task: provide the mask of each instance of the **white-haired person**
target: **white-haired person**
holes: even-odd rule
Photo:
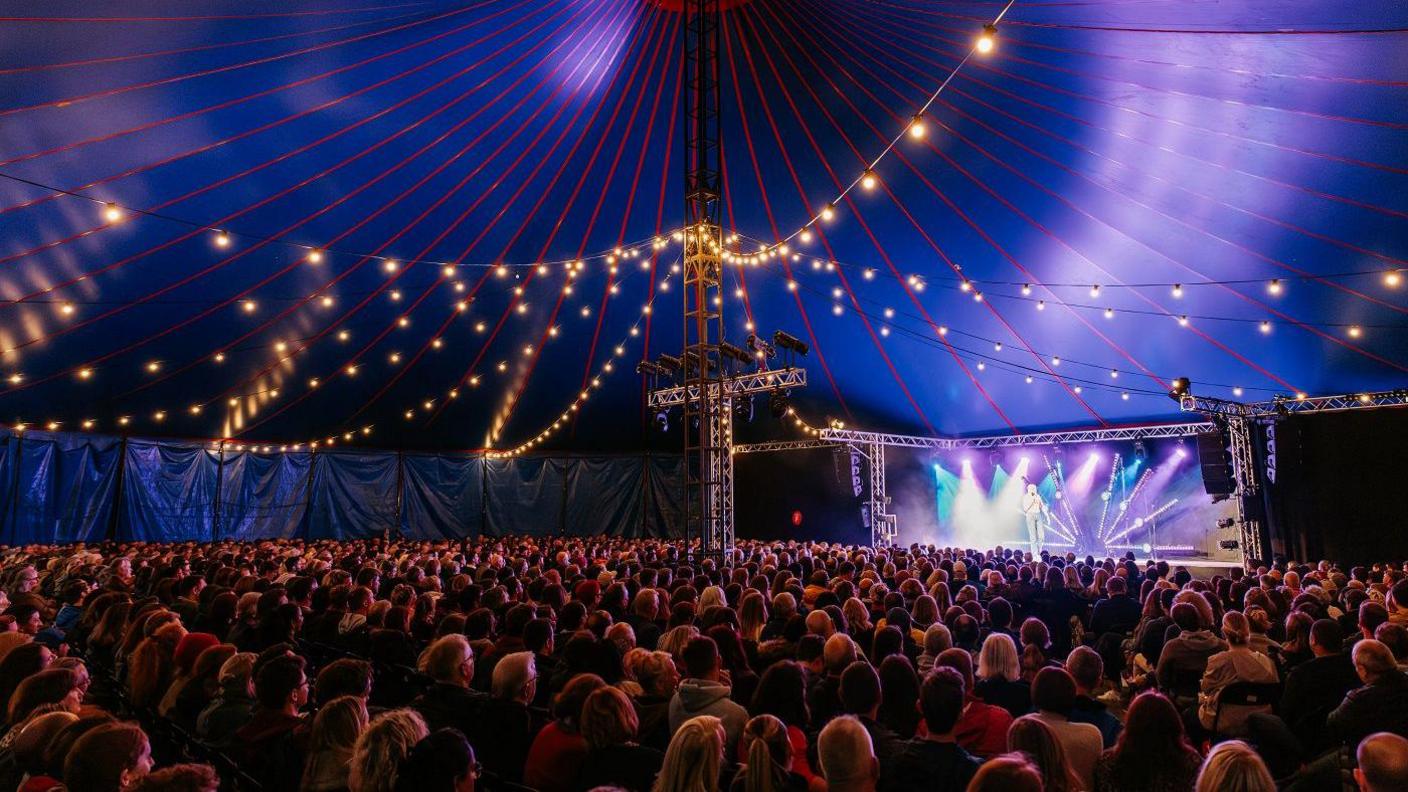
[[[1246,743],[1239,740],[1221,742],[1211,750],[1203,762],[1196,781],[1195,792],[1276,792],[1276,785],[1260,756]],[[1150,772],[1157,772],[1157,768],[1151,768]]]
[[[879,778],[879,765],[869,732],[859,719],[850,715],[833,718],[821,731],[817,739],[817,752],[822,777],[825,781],[828,792],[875,792]]]
[[[433,684],[410,704],[421,714],[430,730],[454,727],[467,735],[487,698],[483,693],[471,689],[470,684],[474,676],[475,656],[469,642],[463,635],[453,634],[436,639],[421,654],[418,660],[418,670],[433,680]]]
[[[1019,658],[1015,643],[1010,636],[1002,633],[992,633],[984,640],[979,654],[975,688],[976,695],[987,703],[1005,708],[1014,719],[1031,711],[1030,685],[1022,680]]]
[[[516,783],[521,779],[525,760],[538,726],[529,708],[536,692],[537,676],[533,652],[513,652],[502,657],[494,667],[491,678],[491,697],[480,705],[479,714],[470,724],[466,735],[487,771],[504,780]]]

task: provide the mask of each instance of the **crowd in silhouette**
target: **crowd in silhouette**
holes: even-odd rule
[[[0,701],[8,703],[0,739],[0,792],[212,792],[217,789],[376,792],[498,790],[672,792],[1120,791],[1408,790],[1408,574],[1402,564],[1281,563],[1212,573],[1157,562],[922,546],[874,548],[800,542],[742,542],[727,555],[701,555],[680,541],[594,537],[486,537],[462,540],[354,540],[32,546],[0,550]]]

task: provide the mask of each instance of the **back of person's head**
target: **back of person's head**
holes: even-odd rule
[[[583,707],[588,697],[596,690],[607,684],[599,675],[588,673],[580,673],[570,678],[561,691],[552,700],[551,714],[558,723],[569,730],[577,730]]]
[[[1065,715],[1074,707],[1076,696],[1076,682],[1065,669],[1056,667],[1045,667],[1038,672],[1032,682],[1031,696],[1033,705],[1036,709]]]
[[[93,711],[81,715],[75,720],[62,727],[54,738],[43,750],[44,774],[56,778],[62,778],[65,762],[77,740],[94,729],[116,722],[112,715],[99,711]]]
[[[282,709],[292,698],[299,707],[304,701],[299,701],[300,692],[306,690],[305,660],[297,655],[286,655],[272,659],[260,668],[255,679],[255,692],[258,703],[268,709]]]
[[[684,662],[686,675],[691,678],[705,678],[717,669],[719,662],[718,647],[714,641],[706,636],[694,637],[685,645],[681,656]]]
[[[1068,656],[1066,662],[1066,668],[1079,687],[1088,691],[1098,687],[1103,676],[1103,660],[1097,651],[1087,646],[1077,646]]]
[[[1396,661],[1392,653],[1385,644],[1373,639],[1364,639],[1355,643],[1352,652],[1352,658],[1356,668],[1360,669],[1361,674],[1373,678],[1390,672],[1396,669]]]
[[[131,787],[130,792],[218,792],[220,785],[220,778],[212,765],[188,763],[174,765],[154,771],[141,778]]]
[[[945,735],[952,732],[962,712],[965,701],[965,690],[963,677],[957,670],[943,666],[936,666],[924,679],[920,688],[920,708],[930,733],[934,735]]]
[[[1195,792],[1275,792],[1276,786],[1271,774],[1258,754],[1246,743],[1239,740],[1221,742],[1211,750],[1203,762],[1197,777]]]
[[[8,705],[8,722],[12,727],[25,720],[40,706],[60,703],[65,710],[77,712],[82,693],[78,686],[79,674],[71,668],[52,667],[29,676],[22,681],[11,696]]]
[[[952,638],[949,628],[941,622],[935,622],[926,628],[923,639],[923,649],[924,653],[935,657],[944,651],[952,647]]]
[[[590,750],[595,750],[634,742],[638,736],[639,720],[630,699],[620,689],[610,686],[601,686],[592,691],[583,704],[580,717],[580,731]]]
[[[248,689],[252,681],[253,668],[257,655],[251,652],[239,652],[232,656],[221,665],[218,676],[218,682],[222,688],[242,690]]]
[[[1361,792],[1385,792],[1408,789],[1408,739],[1390,732],[1379,732],[1368,736],[1361,741],[1356,752],[1358,768],[1353,772]]]
[[[75,741],[63,765],[63,783],[70,790],[83,790],[87,792],[123,792],[151,769],[150,745],[146,735],[138,725],[127,723],[109,723],[93,729]]]
[[[877,671],[866,661],[858,660],[848,665],[841,675],[839,691],[842,707],[846,713],[857,715],[869,715],[881,704],[882,698],[881,682]]]
[[[533,653],[525,651],[507,654],[495,665],[491,678],[491,689],[495,698],[507,700],[525,695],[526,690],[536,679],[536,666]]]
[[[1203,627],[1201,614],[1197,606],[1189,602],[1176,602],[1170,610],[1170,619],[1183,631],[1197,631]]]
[[[984,640],[979,656],[977,675],[982,680],[997,679],[1015,682],[1020,676],[1020,664],[1015,644],[1009,635],[1001,633],[992,633]]]
[[[65,727],[78,720],[78,715],[65,711],[47,713],[34,717],[26,723],[12,744],[12,748],[16,764],[20,770],[30,775],[43,775],[45,770],[44,753],[49,745]]]
[[[353,658],[339,658],[324,666],[319,672],[315,681],[316,697],[319,702],[326,702],[342,696],[354,696],[365,699],[370,695],[373,679],[372,666],[366,661]]]
[[[878,765],[871,738],[863,724],[854,717],[848,715],[832,719],[822,730],[817,740],[817,752],[822,775],[831,789],[843,789],[862,785],[875,779],[878,772]]]
[[[412,709],[397,709],[382,714],[372,721],[356,742],[353,753],[348,776],[349,792],[394,792],[397,787],[399,767],[415,745],[427,736],[428,730],[422,717]]]
[[[457,790],[469,774],[477,774],[477,764],[473,750],[463,733],[454,728],[443,728],[432,732],[415,744],[401,764],[395,789],[399,792],[436,792],[440,790]]]
[[[856,644],[847,634],[838,632],[830,636],[827,640],[823,650],[823,662],[828,673],[838,675],[857,659],[858,651]]]
[[[1025,715],[1011,722],[1007,735],[1007,750],[1015,752],[1020,752],[1036,765],[1042,776],[1044,786],[1047,792],[1074,792],[1079,788],[1079,784],[1069,763],[1061,742],[1051,727],[1034,715]]]
[[[1247,646],[1249,642],[1251,633],[1250,624],[1246,616],[1240,611],[1230,610],[1225,613],[1222,620],[1222,629],[1224,638],[1232,646]]]
[[[328,750],[345,750],[350,752],[368,725],[370,718],[363,698],[348,695],[336,698],[323,704],[313,721],[307,752],[311,754]]]
[[[942,652],[935,658],[935,667],[947,667],[956,670],[963,678],[966,691],[972,692],[974,687],[974,672],[972,656],[965,650],[958,648],[952,648]]]
[[[721,720],[715,716],[702,715],[686,720],[674,734],[669,742],[661,768],[654,785],[653,792],[717,792],[725,744],[725,731]]]
[[[1344,638],[1343,631],[1338,621],[1326,618],[1317,620],[1312,624],[1310,632],[1310,639],[1312,646],[1317,646],[1326,651],[1334,653],[1341,650]]]
[[[421,655],[418,662],[419,670],[437,682],[468,684],[473,675],[474,654],[468,640],[462,635],[447,635],[434,641]]]
[[[1021,752],[999,756],[989,760],[980,767],[966,788],[966,792],[1043,792],[1044,788],[1042,775],[1039,769],[1028,760]]]

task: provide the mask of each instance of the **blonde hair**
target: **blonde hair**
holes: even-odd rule
[[[348,775],[349,792],[394,792],[399,767],[414,745],[428,735],[428,729],[422,717],[412,709],[398,709],[384,713],[371,723],[356,741]]]
[[[759,642],[768,617],[766,601],[760,592],[749,589],[741,598],[739,611],[740,629],[740,637],[744,640]]]
[[[653,792],[717,792],[724,750],[725,736],[722,720],[713,716],[703,715],[686,720],[672,737],[665,754],[661,770],[653,787]]]
[[[678,671],[674,659],[667,651],[654,651],[639,660],[635,668],[636,678],[646,695],[671,694],[673,690],[658,691],[660,681],[668,676],[672,672],[678,675]]]
[[[685,646],[694,638],[700,635],[698,628],[691,625],[681,625],[671,629],[661,636],[657,645],[658,650],[666,652],[672,656],[677,658],[681,656]]]
[[[766,714],[755,717],[748,721],[742,733],[741,742],[746,768],[743,774],[743,792],[780,792],[788,788],[788,774],[792,765],[793,757],[786,726],[776,716]]]
[[[1246,616],[1239,611],[1231,610],[1224,614],[1222,621],[1223,636],[1231,646],[1247,646],[1250,638],[1250,625]]]
[[[977,676],[983,680],[999,678],[1009,681],[1017,681],[1021,674],[1016,647],[1010,636],[1002,633],[991,633],[983,642],[979,656]]]
[[[1221,743],[1214,747],[1202,764],[1196,781],[1195,792],[1275,792],[1276,786],[1270,773],[1260,758],[1247,743],[1236,740]]]
[[[869,616],[869,612],[864,603],[858,597],[850,597],[842,606],[842,612],[848,626],[853,631],[863,631],[872,627]]]
[[[341,696],[325,704],[318,712],[314,719],[306,752],[307,757],[303,777],[303,786],[308,787],[319,777],[322,763],[331,762],[342,768],[344,775],[348,770],[349,760],[360,737],[367,730],[369,717],[363,699],[353,696]]]

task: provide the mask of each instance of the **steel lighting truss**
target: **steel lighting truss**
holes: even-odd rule
[[[1340,411],[1408,406],[1408,389],[1325,396],[1306,396],[1280,397],[1267,401],[1244,403],[1189,394],[1179,397],[1180,409],[1185,412],[1194,412],[1212,415],[1260,419],[1273,419],[1286,417],[1292,414]]]
[[[724,397],[730,399],[742,396],[801,387],[805,387],[807,383],[806,370],[799,368],[786,368],[776,370],[751,372],[714,380],[713,384],[722,387]],[[701,391],[697,383],[660,389],[649,392],[647,406],[652,409],[667,409],[698,401]]]

